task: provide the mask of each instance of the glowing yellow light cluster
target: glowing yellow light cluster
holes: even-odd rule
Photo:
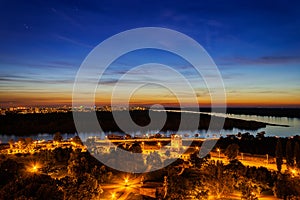
[[[111,195],[111,199],[116,199],[116,193],[112,193]]]
[[[39,163],[33,163],[28,167],[28,171],[32,173],[37,173],[41,167]]]
[[[127,176],[125,179],[124,177],[124,182],[125,186],[128,186],[129,182],[129,180]]]
[[[159,142],[157,143],[158,147],[161,147],[161,143]]]

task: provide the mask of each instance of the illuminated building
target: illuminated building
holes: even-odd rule
[[[182,138],[181,136],[176,134],[172,134],[171,137],[171,147],[173,150],[177,150],[179,151],[182,146]]]

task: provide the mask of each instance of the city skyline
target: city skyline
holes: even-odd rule
[[[69,4],[61,2],[42,2],[36,1],[16,3],[12,1],[3,3],[0,9],[1,24],[0,35],[0,107],[29,106],[72,105],[72,90],[77,71],[85,58],[94,47],[104,40],[115,34],[129,29],[148,26],[169,28],[184,33],[199,42],[212,58],[219,69],[225,85],[228,106],[251,107],[300,107],[300,66],[300,21],[298,17],[299,2],[293,1],[288,4],[282,1],[257,1],[247,2],[233,1],[225,3],[218,1],[204,2],[188,2],[175,1],[153,2],[147,1],[141,5],[137,2],[114,1],[86,2],[77,1]],[[97,90],[96,99],[96,105],[106,105],[110,103],[111,91],[114,85],[122,75],[132,68],[142,64],[155,62],[167,65],[172,67],[183,75],[191,82],[199,101],[199,106],[210,106],[209,94],[202,79],[194,73],[192,66],[183,59],[169,53],[150,49],[135,51],[118,58],[111,66],[101,81],[102,87]],[[176,97],[164,89],[156,86],[149,86],[138,92],[132,98],[131,103],[137,105],[150,105],[154,103],[175,106],[177,102]],[[131,84],[149,80],[154,77],[158,80],[168,81],[177,86],[180,93],[184,93],[185,89],[171,77],[166,76],[163,71],[156,71],[152,74],[142,69],[137,75],[135,79],[122,82],[123,92]],[[190,101],[186,98],[183,106],[190,106]],[[124,103],[121,93],[119,104]]]

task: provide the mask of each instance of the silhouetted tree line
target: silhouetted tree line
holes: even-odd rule
[[[28,114],[24,115],[18,114],[8,114],[4,116],[0,116],[0,134],[15,135],[30,135],[40,133],[53,133],[57,132],[68,133],[73,133],[77,132],[74,123],[72,113],[51,113],[47,114]],[[190,127],[189,122],[190,120],[194,120],[195,114],[187,113],[177,113],[167,112],[167,120],[161,131],[173,130],[174,131],[178,130],[181,120],[182,114],[186,120],[182,128],[186,130],[194,129],[196,127]],[[224,129],[238,128],[248,130],[256,130],[265,127],[266,123],[252,121],[248,121],[236,119],[231,119],[225,118]],[[111,112],[97,112],[97,117],[102,130],[106,132],[123,132],[116,123]],[[150,122],[149,111],[131,111],[130,114],[133,121],[140,126],[147,126]],[[85,132],[97,132],[101,130],[95,130],[91,124],[91,121],[85,119],[88,119],[89,113],[79,113],[83,120],[79,123],[83,123],[85,128]],[[209,115],[201,114],[198,126],[199,129],[208,129],[211,118]],[[125,124],[131,120],[126,117],[125,113],[126,111],[120,111],[118,112]],[[156,111],[151,114],[155,117],[159,117]],[[160,128],[154,124],[152,128],[155,129]],[[217,119],[220,117],[215,117],[213,118]],[[139,131],[133,129],[131,131]]]
[[[300,146],[299,148],[300,141],[300,137],[298,136],[292,138],[288,138],[285,144],[285,153],[284,151],[282,142],[283,140],[282,138],[278,139],[276,147],[276,152],[275,150],[277,168],[279,172],[281,171],[283,162],[283,160],[284,156],[286,160],[286,164],[288,169],[296,167],[296,168],[300,169]]]
[[[221,137],[218,141],[216,145],[222,149],[226,149],[229,145],[234,143],[238,145],[239,147],[239,151],[245,153],[264,155],[268,154],[269,155],[275,157],[275,152],[277,143],[279,139],[279,138],[273,137],[266,137],[265,138],[263,134],[257,134],[256,136],[252,135],[249,133],[242,133],[244,134],[239,133],[236,137],[236,135],[230,135],[226,137]],[[294,149],[299,149],[300,140],[300,136],[295,136],[292,138],[280,138],[281,141],[282,149],[282,154],[285,158],[288,152],[288,158],[292,159],[294,155],[298,155],[299,154],[293,152],[298,152],[298,151]]]

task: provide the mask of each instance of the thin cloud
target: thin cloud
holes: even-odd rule
[[[253,58],[241,57],[225,58],[221,58],[220,61],[221,62],[220,65],[241,65],[239,64],[245,65],[265,64],[267,65],[270,64],[287,64],[300,63],[300,56],[261,56],[263,57]]]
[[[74,82],[74,80],[68,79],[35,79],[32,77],[28,77],[20,75],[11,75],[8,74],[4,75],[0,75],[0,82],[7,82],[16,83],[20,83],[45,84],[69,84]]]
[[[69,44],[74,44],[79,46],[84,47],[91,49],[95,47],[94,46],[87,44],[84,43],[73,39],[65,36],[59,35],[55,35],[55,37],[66,42],[71,43]]]
[[[17,61],[16,59],[12,58],[5,58],[0,64],[1,65],[6,65],[4,64],[11,65],[20,65],[25,67],[36,68],[40,69],[41,67],[45,68],[54,69],[52,68],[58,69],[56,68],[62,69],[66,69],[78,66],[78,64],[71,62],[61,60],[45,61],[42,63],[26,61],[27,60]]]

